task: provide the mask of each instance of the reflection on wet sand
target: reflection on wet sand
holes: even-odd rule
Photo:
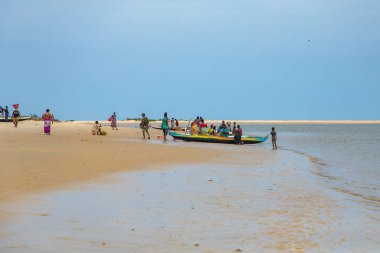
[[[32,214],[45,214],[43,215],[23,215],[18,220],[2,226],[3,234],[0,238],[2,252],[42,252],[81,252],[85,251],[98,252],[261,252],[319,252],[324,249],[339,248],[345,242],[345,234],[335,234],[334,226],[340,219],[334,199],[319,191],[307,170],[310,165],[307,159],[300,157],[291,157],[283,152],[269,153],[272,157],[269,162],[264,162],[251,168],[248,156],[244,163],[234,164],[196,165],[169,168],[163,171],[134,172],[118,175],[112,184],[89,184],[85,187],[38,196],[24,203],[17,203],[3,207],[10,211],[19,210],[28,210]]]

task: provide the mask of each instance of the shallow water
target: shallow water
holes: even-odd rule
[[[109,183],[89,182],[67,190],[37,195],[20,202],[0,205],[3,211],[19,214],[16,220],[0,221],[0,252],[241,252],[353,252],[379,252],[380,213],[378,204],[379,190],[376,184],[378,169],[374,164],[379,161],[374,153],[380,141],[372,136],[379,131],[379,126],[363,126],[277,125],[279,151],[272,151],[269,141],[260,145],[246,146],[204,144],[168,141],[165,145],[186,145],[219,148],[221,153],[241,149],[241,156],[224,164],[175,166],[161,170],[116,174]],[[246,133],[264,134],[271,126],[243,126]],[[151,140],[159,146],[163,141]]]
[[[380,158],[378,150],[380,149],[380,125],[278,125],[275,126],[279,136],[277,141],[282,148],[307,156],[310,161],[320,166],[313,173],[324,178],[328,186],[336,190],[350,195],[351,199],[373,207],[380,212]],[[248,133],[264,133],[270,131],[271,126],[259,125],[248,125],[244,127]]]

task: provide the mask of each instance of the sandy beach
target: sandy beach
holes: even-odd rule
[[[113,131],[109,128],[103,127],[109,134],[105,136],[91,136],[92,124],[54,123],[52,127],[52,136],[46,136],[43,132],[43,122],[20,122],[18,129],[11,124],[0,124],[0,151],[1,155],[0,172],[0,201],[15,199],[29,193],[51,189],[56,189],[81,180],[94,179],[105,173],[156,168],[170,164],[183,163],[211,162],[216,155],[214,149],[199,149],[184,147],[175,147],[160,145],[150,145],[146,142],[129,142],[120,140],[138,140],[142,138],[140,129],[121,128],[117,131]],[[161,131],[151,129],[152,142],[162,135]]]
[[[151,129],[151,140],[141,140],[141,130],[132,125],[120,126],[118,131],[105,127],[108,136],[91,136],[91,123],[77,122],[53,123],[52,136],[46,136],[42,130],[42,122],[21,122],[17,130],[10,124],[0,124],[1,151],[0,184],[0,252],[7,252],[162,252],[277,252],[376,252],[379,247],[377,240],[379,213],[376,209],[378,202],[377,189],[356,192],[356,188],[346,188],[345,180],[340,183],[339,176],[329,176],[328,171],[328,156],[316,157],[301,145],[305,142],[305,125],[284,126],[281,142],[291,141],[273,152],[269,142],[258,145],[223,145],[190,143],[170,140],[164,142],[156,137],[163,135],[160,131]],[[313,128],[318,132],[335,131],[341,133],[345,126],[316,126],[311,124],[306,132]],[[270,126],[244,125],[247,132],[251,128],[262,133]],[[369,125],[361,132],[376,131],[377,126]],[[313,134],[307,134],[312,141],[307,146],[314,142]],[[354,124],[354,129],[362,127]],[[338,149],[330,144],[330,148]]]

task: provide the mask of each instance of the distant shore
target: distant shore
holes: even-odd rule
[[[240,124],[380,124],[380,120],[237,120],[225,119],[225,122],[236,122]],[[62,121],[65,122],[75,124],[93,124],[94,120],[75,120],[71,121]],[[124,124],[135,124],[140,123],[140,121],[134,120],[120,120],[117,122]],[[223,120],[206,120],[206,123],[219,123]],[[190,121],[186,120],[180,120],[179,123],[182,124],[186,124]],[[105,120],[103,121],[98,122],[105,125],[110,122]],[[149,124],[159,124],[161,121],[153,121]]]

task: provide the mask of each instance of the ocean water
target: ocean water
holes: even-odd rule
[[[270,132],[271,127],[275,127],[278,135],[278,144],[280,148],[306,156],[316,165],[312,172],[323,179],[328,187],[347,194],[354,200],[370,207],[380,210],[380,125],[347,125],[343,124],[335,125],[284,125],[242,125],[245,134],[265,135]]]

